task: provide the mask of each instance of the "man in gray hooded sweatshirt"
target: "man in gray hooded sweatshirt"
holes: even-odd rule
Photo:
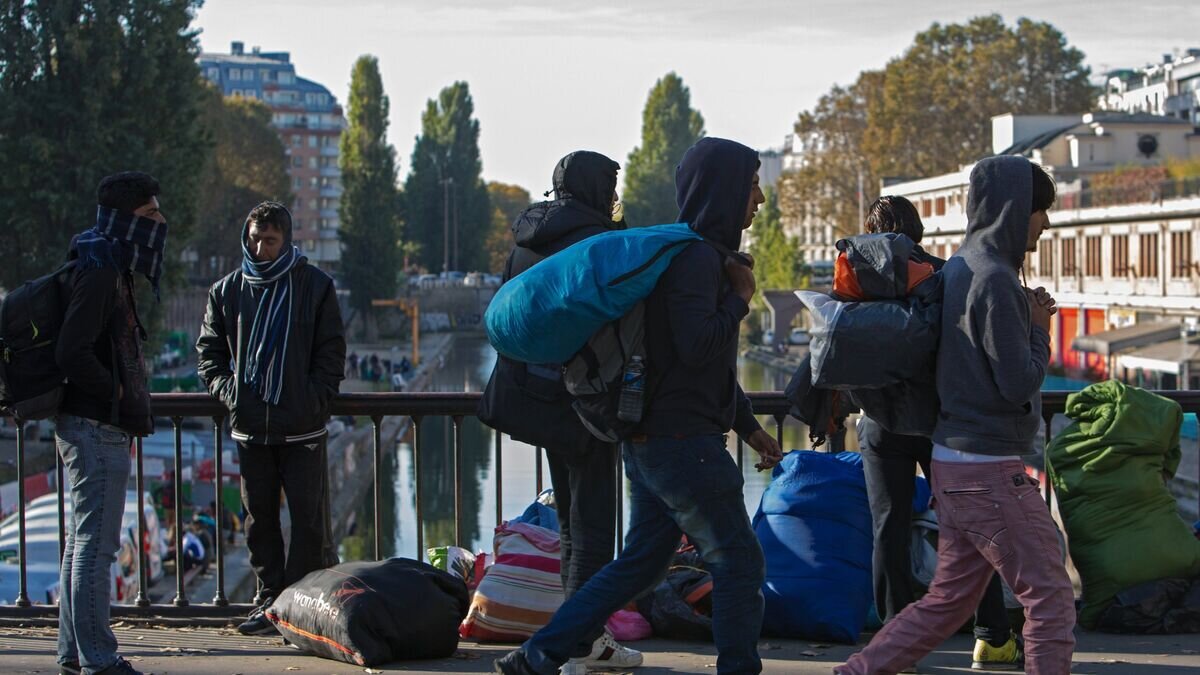
[[[970,174],[967,235],[961,248],[943,269],[945,290],[937,380],[941,409],[933,437],[932,481],[940,529],[937,573],[926,595],[900,613],[860,652],[834,671],[843,675],[894,673],[911,666],[955,632],[972,614],[996,569],[1025,608],[1025,666],[1029,674],[1064,675],[1070,672],[1075,618],[1073,589],[1063,565],[1055,527],[1034,480],[1026,475],[1021,456],[1031,453],[1041,418],[1040,391],[1049,356],[1049,324],[1055,301],[1042,289],[1030,290],[1017,277],[1027,251],[1035,250],[1037,239],[1048,225],[1047,210],[1054,202],[1055,188],[1047,173],[1021,156],[1004,156],[981,160]]]

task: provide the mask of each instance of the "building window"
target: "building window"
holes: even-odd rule
[[[211,67],[206,70],[208,80],[219,81],[220,79],[220,69],[215,67]]]
[[[1192,254],[1192,232],[1172,232],[1171,236],[1172,242],[1172,278],[1191,278],[1193,261]]]
[[[303,187],[302,179],[296,176],[293,180],[293,189],[299,189]]]
[[[303,229],[302,222],[299,218],[293,218],[292,222],[293,230],[295,231],[299,231]]]
[[[310,178],[310,187],[315,189],[318,185],[318,178],[314,176]]]
[[[317,241],[310,239],[304,241],[304,247],[306,251],[313,252],[316,250],[317,246],[316,247]]]
[[[293,135],[291,138],[293,148],[294,147],[302,147],[303,143],[303,137],[299,135]]]
[[[1102,277],[1102,257],[1101,253],[1102,249],[1102,240],[1100,236],[1087,236],[1085,239],[1085,276],[1090,277]]]
[[[935,204],[935,211],[936,215],[941,216],[945,215],[946,211],[946,197],[937,197]]]
[[[254,81],[254,69],[244,69],[242,72],[242,79],[246,81]]]
[[[298,156],[292,156],[292,168],[301,168],[303,165],[303,158]]]
[[[932,201],[928,199],[922,199],[920,203],[921,203],[921,214],[923,218],[931,217],[932,213]]]
[[[231,68],[228,72],[228,79],[231,81],[241,81],[241,72],[239,69],[235,69]]]
[[[318,156],[309,156],[309,168],[314,169],[318,168]]]
[[[1076,240],[1073,238],[1065,238],[1060,240],[1061,245],[1062,275],[1066,277],[1076,276],[1078,272],[1076,253]]]
[[[1116,235],[1112,237],[1112,276],[1116,278],[1126,278],[1129,272],[1129,235]]]
[[[315,135],[310,135],[308,138],[308,143],[310,148],[315,148],[319,147],[319,137]]]
[[[1054,249],[1052,240],[1047,240],[1039,243],[1038,250],[1038,276],[1045,278],[1049,278],[1053,277],[1054,271],[1054,257],[1053,253]]]
[[[270,80],[270,70],[265,69],[261,69],[259,72],[259,76],[260,80],[265,82]]]
[[[1139,235],[1139,262],[1137,271],[1140,278],[1151,278],[1158,277],[1158,237],[1157,233],[1148,233]]]

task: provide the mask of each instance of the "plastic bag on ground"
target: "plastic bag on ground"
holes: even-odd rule
[[[1097,623],[1097,630],[1114,633],[1149,634],[1169,634],[1200,633],[1200,579],[1162,579],[1142,584],[1118,593],[1115,599],[1102,613]]]

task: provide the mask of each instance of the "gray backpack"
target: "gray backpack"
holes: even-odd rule
[[[607,324],[591,337],[585,346],[563,365],[563,382],[573,398],[572,406],[582,423],[596,438],[609,443],[616,443],[628,438],[637,424],[618,419],[617,409],[625,371],[633,356],[640,356],[646,364],[644,344],[644,302],[639,302],[624,316]],[[652,379],[646,374],[643,404],[650,399]]]

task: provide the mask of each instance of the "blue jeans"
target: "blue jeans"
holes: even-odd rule
[[[79,662],[85,673],[95,673],[113,665],[117,659],[117,641],[109,626],[111,595],[111,571],[118,550],[130,468],[130,435],[115,428],[63,413],[56,418],[56,445],[63,462],[72,508],[68,519],[60,582],[60,620],[57,651],[58,663]]]
[[[621,447],[626,473],[631,483],[631,515],[625,548],[618,558],[598,572],[557,611],[549,624],[532,636],[521,648],[531,669],[544,675],[554,675],[582,639],[598,630],[611,614],[662,580],[684,533],[699,551],[713,577],[713,634],[718,651],[717,672],[721,674],[760,673],[762,664],[757,652],[764,604],[761,588],[764,577],[764,558],[746,512],[743,499],[743,478],[719,434],[682,439],[652,438],[642,442],[624,442]]]

